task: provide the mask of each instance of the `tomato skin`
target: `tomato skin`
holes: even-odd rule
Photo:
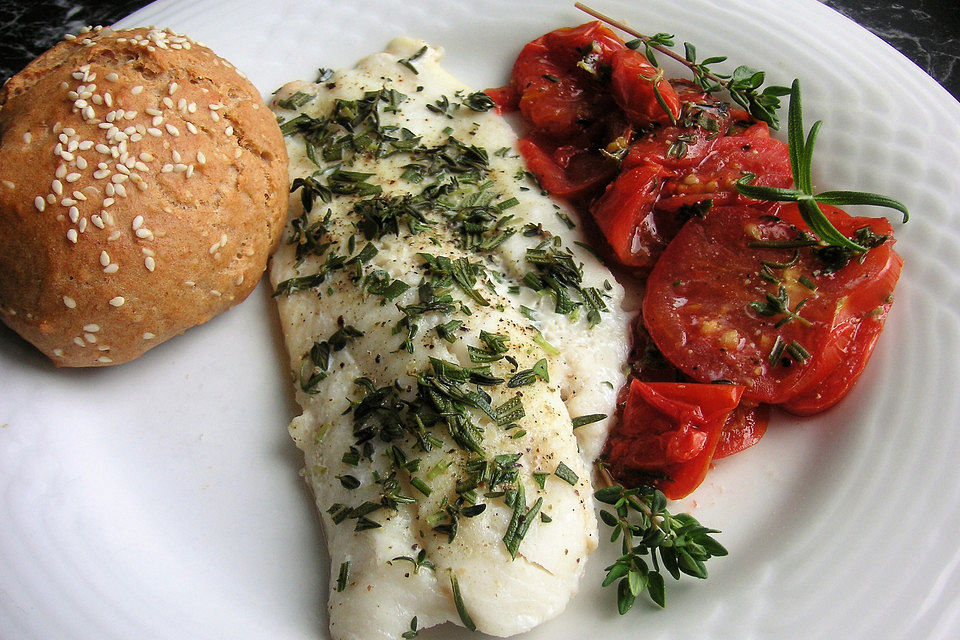
[[[612,70],[611,84],[614,100],[627,115],[629,120],[636,125],[643,126],[655,123],[664,124],[674,124],[680,116],[680,100],[670,83],[663,75],[662,71],[651,65],[645,56],[637,51],[626,48],[614,53],[611,59]],[[656,99],[659,92],[660,100]]]
[[[620,174],[607,188],[603,195],[590,209],[592,217],[603,234],[618,262],[623,265],[648,270],[653,267],[665,242],[662,237],[664,232],[654,212],[654,204],[659,196],[664,170],[656,165],[641,165]]]
[[[491,88],[484,91],[496,105],[496,111],[498,114],[511,113],[518,110],[520,97],[516,88],[512,83],[502,87]]]
[[[730,456],[758,443],[766,431],[769,422],[771,407],[765,404],[755,405],[742,401],[728,417],[723,427],[713,458],[715,460]]]
[[[624,42],[608,27],[599,21],[592,21],[575,27],[561,28],[545,34],[542,39],[547,48],[554,53],[557,61],[569,67],[577,65],[585,54],[592,53],[596,54],[598,65],[607,66],[611,64],[611,59],[615,53],[626,48]]]
[[[592,123],[601,120],[610,110],[612,100],[602,86],[598,77],[577,66],[585,55],[592,54],[601,67],[608,65],[613,52],[626,46],[612,32],[597,21],[576,27],[556,30],[527,44],[516,59],[511,76],[511,84],[518,96],[518,106],[524,118],[533,131],[557,139],[575,136]]]
[[[884,245],[870,252],[881,251],[880,256],[885,261],[875,269],[872,281],[859,280],[850,284],[846,302],[837,320],[843,324],[843,329],[850,337],[838,364],[820,377],[820,381],[811,385],[782,405],[783,409],[796,415],[807,416],[822,412],[834,406],[847,395],[861,375],[877,343],[892,304],[892,295],[903,266],[903,258],[889,247],[894,242],[892,238]],[[846,219],[842,211],[834,207],[820,205],[825,214],[838,228],[847,233],[859,225]],[[797,205],[789,203],[780,212],[779,216],[806,230],[808,226],[802,221]],[[892,225],[885,219],[869,219],[875,233],[892,236]],[[857,314],[856,309],[869,309],[865,314]]]
[[[535,175],[542,188],[553,195],[570,200],[575,200],[586,196],[599,190],[615,176],[617,171],[616,162],[597,153],[571,147],[563,148],[556,147],[534,136],[518,140],[518,148],[529,171]]]
[[[708,385],[692,383],[650,383],[634,380],[630,386],[619,423],[607,441],[605,456],[614,477],[628,485],[653,482],[669,499],[678,499],[689,494],[701,483],[707,472],[727,417],[739,402],[744,387],[731,385]]]
[[[787,222],[763,216],[759,211],[741,206],[713,209],[704,220],[691,219],[671,243],[649,277],[642,310],[650,336],[666,358],[686,375],[703,383],[724,378],[745,386],[744,397],[754,402],[782,404],[836,377],[832,375],[845,360],[857,353],[856,328],[890,299],[902,262],[891,249],[891,240],[867,253],[862,263],[855,259],[834,274],[812,275],[823,267],[809,250],[799,253],[797,262],[785,272],[791,310],[803,297],[807,300],[801,314],[810,325],[794,320],[776,328],[781,315],[762,316],[749,307],[752,302],[763,301],[768,293],[776,293],[778,288],[757,276],[761,259],[781,262],[790,257],[784,250],[748,248],[748,244],[759,239],[791,239],[798,231]],[[885,236],[891,227],[885,219],[853,218],[835,209],[838,230],[848,235],[864,225]],[[778,335],[788,345],[795,340],[809,351],[811,357],[803,362],[784,357],[773,363],[768,360]],[[817,285],[812,292],[795,279],[807,274]],[[821,406],[795,407],[799,411],[821,410]]]

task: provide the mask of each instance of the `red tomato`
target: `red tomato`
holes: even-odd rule
[[[616,175],[617,169],[616,162],[596,152],[583,149],[554,147],[550,154],[551,145],[534,137],[519,139],[518,148],[525,161],[528,170],[534,174],[543,189],[556,196],[571,200],[583,197],[600,189]]]
[[[739,195],[736,189],[736,182],[749,172],[757,176],[752,184],[785,188],[792,184],[788,145],[778,140],[770,138],[765,124],[749,128],[742,135],[718,137],[712,140],[708,151],[695,167],[677,173],[658,205],[661,209],[672,210],[708,199],[712,200],[714,206],[755,202]]]
[[[752,405],[742,401],[729,416],[724,424],[717,447],[712,458],[716,460],[739,452],[756,444],[763,436],[769,423],[770,411],[770,405]]]
[[[625,47],[612,31],[595,21],[578,27],[557,30],[526,44],[515,62],[510,81],[519,97],[519,108],[527,123],[537,132],[560,139],[576,135],[592,123],[600,120],[612,109],[612,100],[607,91],[602,90],[600,70],[593,73],[582,67],[592,65],[601,69],[609,64],[609,59],[615,50]]]
[[[546,34],[541,38],[559,62],[569,67],[575,67],[582,61],[587,65],[598,64],[602,67],[610,65],[612,56],[618,51],[625,49],[625,44],[612,30],[599,21],[594,21],[574,27],[561,28]]]
[[[710,385],[691,383],[646,383],[635,379],[631,384],[619,423],[608,439],[605,451],[607,461],[614,477],[628,485],[653,482],[669,499],[678,499],[689,494],[703,481],[714,453],[726,418],[736,408],[744,387],[731,385]]]
[[[487,89],[484,91],[496,105],[497,113],[510,113],[519,109],[519,101],[520,97],[513,83],[502,87]]]
[[[614,53],[611,60],[612,68],[611,84],[614,100],[624,111],[631,122],[640,126],[645,126],[653,123],[674,124],[680,116],[680,100],[670,83],[664,76],[662,71],[651,65],[643,54],[632,49],[624,48]]]
[[[703,383],[723,379],[745,386],[744,399],[771,404],[787,403],[820,385],[851,385],[852,381],[835,381],[833,374],[849,358],[867,357],[872,346],[855,340],[860,322],[883,313],[899,275],[902,261],[892,249],[892,239],[833,273],[824,273],[824,265],[809,248],[797,251],[795,262],[789,250],[749,247],[757,241],[794,239],[799,231],[793,225],[745,206],[713,209],[704,219],[691,219],[667,248],[648,279],[643,311],[648,333],[666,358],[685,374]],[[891,235],[891,226],[885,219],[853,218],[838,210],[832,210],[837,228],[848,236],[865,225],[880,235]],[[777,312],[764,316],[761,310],[769,311],[779,295],[792,313],[803,300],[798,319],[785,320],[788,314]],[[760,276],[763,260],[775,263],[794,262],[788,267],[769,270],[782,283],[774,285]],[[793,349],[773,353],[779,342]],[[816,286],[814,290],[803,284],[801,276]],[[819,405],[797,410],[822,410]]]
[[[644,269],[652,268],[666,242],[662,236],[675,234],[677,229],[672,228],[670,217],[660,221],[654,212],[654,204],[659,196],[664,170],[656,165],[642,165],[622,173],[609,185],[601,198],[590,209],[594,220],[606,239],[618,262],[622,265]]]

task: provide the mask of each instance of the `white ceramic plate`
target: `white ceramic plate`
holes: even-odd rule
[[[577,598],[564,615],[527,635],[527,639],[632,638],[960,638],[960,473],[956,472],[960,451],[960,277],[960,179],[960,104],[901,55],[856,25],[812,0],[596,2],[596,6],[649,32],[667,31],[696,44],[702,56],[723,54],[766,71],[775,84],[802,78],[807,124],[824,119],[815,162],[818,187],[875,190],[903,199],[914,219],[896,231],[906,264],[890,320],[872,362],[849,398],[826,415],[801,421],[777,414],[764,440],[755,448],[718,464],[703,486],[681,506],[718,529],[731,556],[710,561],[710,580],[668,584],[668,609],[660,611],[640,603],[627,618],[617,617],[611,590],[601,590],[602,568],[615,551],[610,548],[594,556]],[[0,637],[9,640],[293,639],[326,638],[327,557],[311,498],[297,476],[300,459],[285,430],[294,410],[274,310],[263,285],[244,305],[124,366],[102,370],[58,371],[8,330],[0,328]],[[314,78],[317,68],[349,65],[403,33],[445,46],[447,68],[479,88],[502,84],[521,44],[549,30],[587,20],[571,6],[549,0],[426,1],[162,0],[123,21],[123,26],[163,24],[203,41],[244,70],[265,94],[291,78]],[[472,637],[446,626],[420,635],[427,639]]]

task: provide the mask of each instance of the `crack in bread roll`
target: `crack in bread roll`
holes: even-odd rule
[[[96,28],[68,38],[39,57],[0,88],[0,319],[61,366],[101,366],[124,362],[243,301],[256,286],[281,235],[286,211],[287,155],[277,122],[254,86],[228,62],[191,39],[159,28],[119,30]]]

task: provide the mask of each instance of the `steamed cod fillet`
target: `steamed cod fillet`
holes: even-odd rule
[[[331,562],[329,621],[334,640],[396,639],[415,622],[420,629],[449,621],[497,636],[516,635],[560,613],[575,593],[588,556],[597,544],[590,469],[607,431],[628,350],[628,323],[622,289],[595,256],[575,243],[584,240],[573,214],[543,195],[525,172],[515,148],[516,136],[483,95],[474,93],[438,66],[439,52],[422,42],[400,38],[353,69],[324,75],[317,83],[293,82],[280,89],[273,104],[287,137],[293,183],[287,237],[270,266],[301,414],[289,425],[321,515]]]

